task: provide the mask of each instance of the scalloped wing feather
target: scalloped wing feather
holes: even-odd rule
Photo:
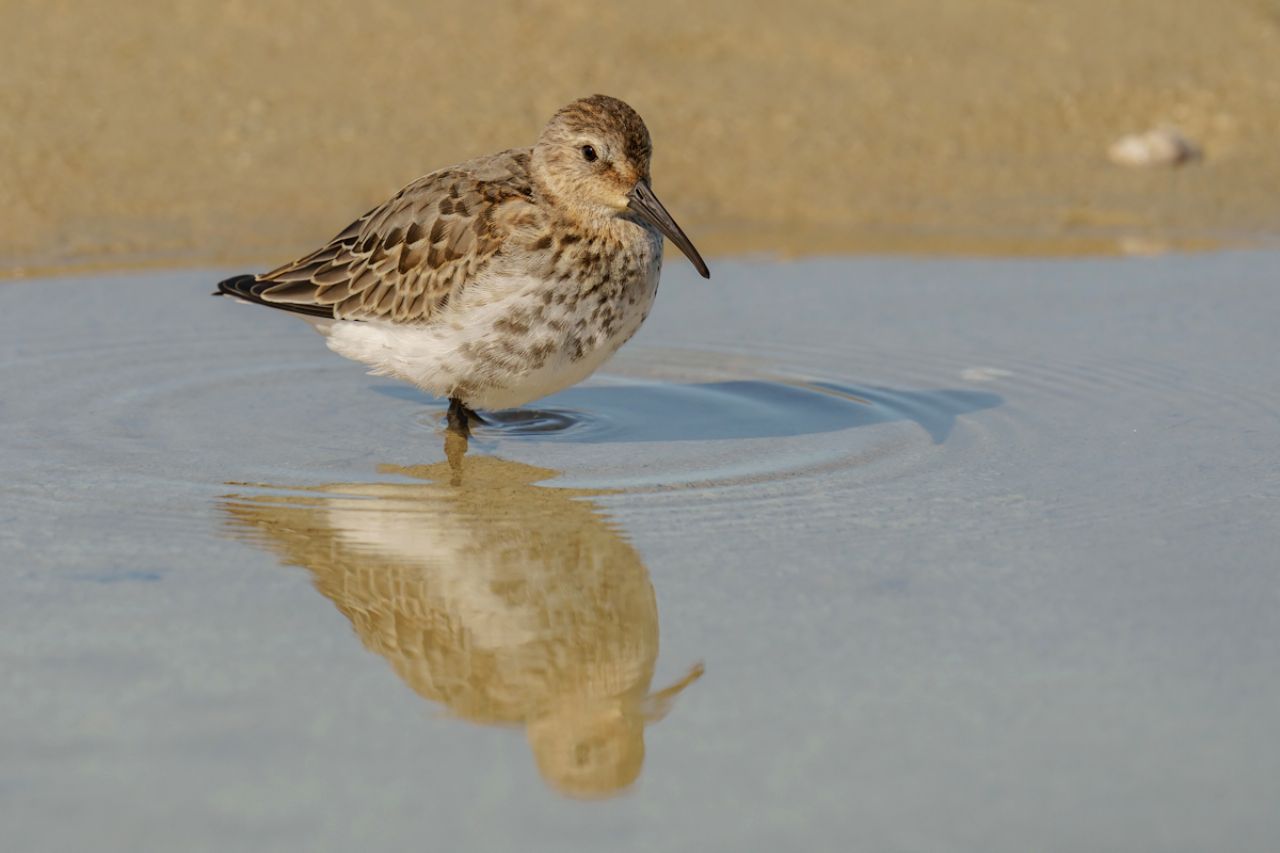
[[[407,323],[427,321],[492,260],[515,230],[526,227],[538,216],[528,169],[528,149],[515,149],[436,172],[413,181],[391,199],[360,217],[319,250],[260,276],[258,281],[271,283],[259,292],[266,302],[331,308],[336,319],[384,319]]]

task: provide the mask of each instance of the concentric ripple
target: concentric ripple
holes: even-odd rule
[[[964,389],[915,390],[853,385],[803,377],[770,376],[763,366],[752,369],[746,360],[718,361],[705,352],[683,362],[679,377],[663,378],[663,365],[688,353],[641,349],[589,384],[567,390],[532,408],[483,414],[486,421],[474,429],[473,444],[486,451],[539,458],[564,465],[565,478],[575,486],[648,491],[758,483],[824,475],[838,470],[887,461],[910,448],[925,449],[945,443],[961,416],[1000,405],[998,394]],[[426,409],[416,419],[421,426],[434,432],[444,428],[444,407],[421,398]],[[690,373],[693,364],[701,364],[701,382]],[[403,390],[382,389],[390,395],[407,398]]]
[[[1168,502],[1146,498],[1131,470],[1141,444],[1126,452],[1130,412],[1159,412],[1202,430],[1214,430],[1212,411],[1230,406],[1246,422],[1274,422],[1280,407],[1273,395],[1234,386],[1230,377],[1139,358],[1116,361],[1081,353],[1049,361],[979,343],[940,349],[865,341],[727,341],[710,336],[634,343],[592,380],[518,411],[486,413],[470,450],[561,472],[550,484],[623,492],[635,512],[698,510],[706,524],[756,523],[771,518],[816,523],[830,517],[883,530],[923,522],[903,510],[921,493],[937,500],[984,500],[1012,526],[1047,523],[1084,526],[1100,518],[1170,510]],[[202,279],[178,286],[161,275],[120,281],[6,284],[7,331],[0,368],[0,460],[19,513],[103,501],[126,501],[140,514],[183,515],[231,481],[311,484],[376,480],[379,464],[418,465],[441,460],[444,405],[399,382],[369,377],[288,318],[223,302],[205,304]],[[1017,453],[1024,473],[1043,465],[1074,474],[1076,436],[1088,435],[1101,487],[1051,495],[1001,473],[1002,460]],[[1196,489],[1193,499],[1208,505],[1234,495],[1223,479]],[[896,481],[890,494],[850,515],[858,493]]]
[[[923,428],[937,444],[945,440],[958,414],[990,407],[998,402],[994,394],[963,390],[915,392],[873,387],[851,387],[823,381],[746,379],[730,381],[691,383],[643,381],[626,382],[621,376],[605,374],[601,382],[557,395],[563,406],[546,406],[486,413],[476,437],[593,442],[660,442],[782,438],[841,431],[889,421],[911,420]],[[433,410],[420,420],[433,428],[443,422],[443,415]]]
[[[422,464],[441,459],[444,405],[401,383],[365,376],[360,367],[328,353],[316,337],[274,315],[219,303],[205,317],[208,327],[183,335],[131,321],[145,304],[153,311],[177,295],[153,286],[126,288],[115,306],[119,322],[60,339],[35,335],[16,343],[0,371],[22,393],[9,400],[2,433],[11,487],[30,506],[63,504],[85,498],[133,501],[139,513],[181,514],[188,501],[200,502],[227,482],[315,482],[367,480],[381,463]],[[743,499],[763,499],[751,489],[771,483],[770,500],[789,494],[845,488],[863,479],[897,476],[943,451],[969,416],[1001,405],[999,394],[920,381],[899,387],[855,382],[852,377],[737,351],[637,346],[592,380],[523,410],[488,413],[472,439],[472,450],[560,471],[556,485],[640,493],[744,487]]]

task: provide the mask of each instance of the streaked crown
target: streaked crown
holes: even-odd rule
[[[542,132],[533,152],[533,170],[535,179],[566,204],[590,209],[597,208],[599,213],[612,215],[628,207],[627,195],[639,181],[648,179],[652,149],[650,135],[640,115],[624,101],[605,95],[595,95],[569,103],[555,114]]]

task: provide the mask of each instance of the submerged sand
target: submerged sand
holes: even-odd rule
[[[1034,3],[1015,0],[977,4],[931,0],[860,3],[543,3],[433,4],[411,2],[165,4],[7,3],[0,7],[0,31],[10,34],[0,68],[0,273],[107,265],[273,261],[314,244],[418,174],[487,151],[529,143],[553,109],[576,96],[600,90],[628,99],[644,114],[656,138],[656,183],[669,204],[708,251],[1112,252],[1257,240],[1280,231],[1280,63],[1280,6],[1268,0]],[[1108,163],[1105,150],[1118,136],[1164,123],[1176,124],[1203,149],[1204,159],[1178,169],[1131,170]]]

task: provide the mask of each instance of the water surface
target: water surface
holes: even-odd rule
[[[478,429],[465,453],[445,453],[442,404],[330,354],[301,322],[206,296],[217,271],[20,282],[0,286],[0,673],[0,815],[14,849],[646,849],[1271,850],[1280,836],[1279,621],[1280,385],[1275,254],[1253,253],[1122,261],[828,261],[721,264],[711,284],[673,264],[648,326],[598,378]]]

